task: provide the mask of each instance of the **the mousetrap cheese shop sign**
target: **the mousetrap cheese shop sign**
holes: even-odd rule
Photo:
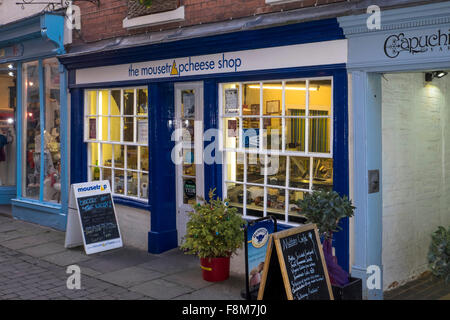
[[[336,40],[323,42],[268,48],[214,54],[144,62],[82,69],[76,70],[76,85],[110,82],[166,78],[177,78],[189,76],[196,76],[273,69],[347,63],[347,40]]]

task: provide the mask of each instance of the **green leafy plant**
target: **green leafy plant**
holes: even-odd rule
[[[309,222],[316,224],[319,230],[319,233],[326,239],[332,238],[333,232],[337,232],[341,229],[338,224],[340,219],[353,216],[355,208],[346,195],[342,197],[335,191],[315,191],[310,194],[306,194],[303,200],[299,200],[298,205],[302,212]]]
[[[429,266],[434,276],[441,278],[445,280],[447,284],[450,283],[450,227],[446,230],[444,226],[439,226],[437,230],[432,234],[432,239],[429,250],[428,257]]]
[[[144,6],[149,7],[152,5],[153,1],[154,0],[139,0],[139,3]]]
[[[218,196],[215,200],[214,195],[215,189],[209,191],[209,201],[204,201],[204,203],[197,203],[194,207],[194,211],[189,213],[190,219],[187,224],[187,232],[182,244],[181,249],[187,254],[193,254],[203,258],[210,258],[229,257],[241,247],[244,239],[243,226],[245,222],[237,212],[237,209],[229,207],[227,200],[222,201]]]

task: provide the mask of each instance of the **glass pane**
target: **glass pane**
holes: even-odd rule
[[[127,146],[127,168],[130,169],[137,170],[137,147],[135,146]]]
[[[0,186],[12,186],[16,185],[16,134],[15,125],[17,102],[16,94],[17,90],[16,85],[16,76],[17,72],[15,64],[11,63],[0,65],[0,70],[3,69],[5,73],[4,77],[0,77],[0,92],[2,93],[3,97],[0,103],[2,106],[2,113],[0,117]]]
[[[103,166],[110,167],[112,166],[112,156],[113,148],[111,144],[102,144],[102,156]]]
[[[186,120],[182,120],[182,137],[183,141],[187,142],[191,142],[193,143],[195,139],[195,131],[194,129],[195,121],[193,120],[184,119]]]
[[[196,179],[194,178],[183,178],[183,203],[185,204],[189,204],[193,205],[196,204]]]
[[[286,191],[285,189],[271,188],[267,188],[267,211],[269,212],[281,214],[285,214],[285,198]]]
[[[124,129],[123,130],[123,141],[128,142],[134,142],[134,118],[132,117],[124,117],[123,120]]]
[[[94,167],[90,167],[91,175],[91,181],[96,181],[100,180],[100,168],[96,166],[92,166]]]
[[[333,188],[333,159],[321,159],[317,158],[313,160],[313,190],[320,190],[331,191]]]
[[[139,147],[140,149],[140,169],[143,171],[149,171],[149,160],[148,147]]]
[[[44,136],[45,140],[44,151],[44,192],[43,196],[45,201],[59,203],[61,196],[61,164],[60,141],[60,93],[59,64],[57,59],[49,59],[43,61],[43,68],[45,80],[45,127]]]
[[[309,120],[309,152],[326,153],[330,153],[330,141],[331,133],[330,118],[315,118]],[[313,113],[317,112],[311,111]]]
[[[229,205],[233,207],[235,207],[239,209],[239,211],[242,211],[244,201],[243,197],[244,187],[242,184],[230,183],[226,183],[227,193],[227,197],[229,201]]]
[[[268,177],[267,184],[271,185],[286,186],[286,163],[287,159],[286,156],[269,155],[268,158],[268,162],[267,171]]]
[[[120,117],[111,117],[110,120],[111,129],[110,132],[110,137],[111,141],[119,142],[120,140],[120,124],[121,120]]]
[[[144,173],[140,173],[140,197],[146,199],[148,199],[148,174]]]
[[[146,89],[137,89],[137,115],[143,116],[147,116],[148,114],[148,90]]]
[[[239,118],[224,118],[223,121],[223,126],[224,130],[223,135],[224,142],[223,147],[226,148],[235,149],[239,148]]]
[[[90,161],[89,165],[99,165],[99,144],[97,143],[89,143],[90,151],[90,157],[91,161]]]
[[[260,118],[244,118],[243,121],[243,134],[242,132],[243,147],[246,148],[256,149],[259,148],[260,134]]]
[[[110,115],[114,115],[118,116],[121,114],[120,111],[121,105],[120,101],[121,97],[121,91],[119,90],[111,90],[111,106]]]
[[[256,154],[246,154],[247,160],[247,182],[249,183],[253,183],[264,184],[264,156],[260,156]]]
[[[300,215],[301,213],[298,203],[299,201],[303,200],[304,196],[305,193],[301,191],[291,190],[289,190],[289,215]]]
[[[24,162],[23,171],[24,184],[23,185],[23,196],[34,199],[39,199],[40,187],[40,165],[41,143],[40,112],[39,87],[39,79],[38,62],[23,63],[23,75],[24,129],[24,153],[22,157]]]
[[[247,186],[247,214],[260,216],[258,215],[262,214],[262,213],[264,206],[264,189],[263,187],[253,186]],[[255,210],[257,211],[255,212],[251,212]]]
[[[126,89],[128,90],[124,90],[124,99],[123,104],[124,110],[123,115],[127,116],[133,116],[134,114],[134,89]]]
[[[293,82],[286,82],[285,89],[285,103],[286,113],[285,111],[286,116],[293,115],[291,116],[305,115],[306,103],[306,81],[297,81]]]
[[[196,172],[196,167],[194,161],[194,149],[183,149],[183,175],[191,176],[195,176]]]
[[[244,84],[243,87],[243,101],[242,105],[243,111],[243,115],[260,115],[260,85],[259,83],[256,83],[252,84]]]
[[[331,115],[332,88],[331,80],[316,80],[314,81],[310,81],[309,86],[309,105],[310,115],[314,115],[310,111],[321,111],[325,112],[329,115]]]
[[[102,180],[107,180],[109,181],[111,186],[112,186],[112,170],[108,168],[102,168]]]
[[[124,146],[122,145],[114,145],[114,167],[117,168],[124,168]]]
[[[124,171],[122,170],[114,170],[114,192],[117,194],[124,194]]]
[[[97,115],[97,91],[87,91],[86,108],[86,115]]]
[[[181,117],[187,119],[194,119],[195,117],[195,91],[193,90],[183,90],[181,94],[181,102],[182,104]]]
[[[127,195],[130,196],[137,197],[138,193],[137,186],[138,188],[138,174],[137,172],[133,172],[127,171]]]
[[[264,115],[268,115],[273,116],[278,115],[282,116],[282,82],[276,82],[274,83],[263,83],[263,109]]]
[[[281,150],[282,140],[282,118],[262,118],[263,124],[264,134],[263,145],[264,149],[275,150]]]
[[[305,151],[305,140],[306,120],[301,118],[285,118],[285,138],[286,143],[285,150],[288,151]],[[298,113],[291,110],[288,112],[292,115],[304,115],[304,110],[300,110]]]
[[[142,144],[147,144],[148,142],[148,136],[149,132],[148,131],[148,118],[140,117],[138,117],[137,120],[137,143]]]
[[[243,182],[244,180],[244,153],[228,152],[226,154],[226,163],[227,175],[226,180],[233,181],[238,181]]]
[[[310,162],[309,158],[301,157],[290,157],[289,180],[289,187],[309,190],[309,180]]]
[[[234,115],[238,115],[239,113],[239,85],[237,84],[224,84],[223,87],[223,111],[222,109],[223,114]]]

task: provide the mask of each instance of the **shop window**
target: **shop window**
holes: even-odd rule
[[[26,198],[55,203],[61,203],[61,163],[60,140],[60,81],[59,64],[56,58],[40,61],[29,62],[23,64],[23,99],[24,103],[23,114],[24,129],[23,140],[23,185],[22,196]],[[40,78],[45,82],[40,84]]]
[[[17,72],[15,64],[11,63],[0,64],[0,95],[3,99],[0,99],[0,186],[14,186],[16,183],[16,125],[15,120],[17,103],[16,94],[16,76]]]
[[[101,180],[109,180],[113,194],[138,200],[144,201],[148,200],[148,173],[149,169],[148,130],[148,90],[144,88],[125,88],[119,89],[88,90],[85,95],[85,114],[84,139],[88,144],[88,181]]]
[[[286,80],[263,82],[221,84],[220,114],[221,120],[224,179],[224,196],[247,217],[259,217],[270,214],[287,223],[296,223],[303,222],[304,218],[297,205],[304,195],[315,190],[332,190],[333,183],[332,126],[332,79],[316,79]]]

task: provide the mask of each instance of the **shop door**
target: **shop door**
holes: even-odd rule
[[[193,211],[193,206],[198,200],[204,196],[203,153],[203,82],[196,82],[194,83],[185,83],[175,84],[175,95],[176,129],[175,134],[176,142],[175,152],[178,156],[176,163],[176,190],[177,208],[176,219],[178,239],[179,246],[186,233],[186,225],[189,218],[188,213]]]

